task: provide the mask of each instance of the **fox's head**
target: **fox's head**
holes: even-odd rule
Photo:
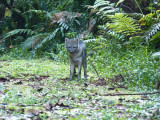
[[[72,39],[65,38],[66,49],[72,54],[73,53],[78,49],[79,45],[79,39],[78,38]]]

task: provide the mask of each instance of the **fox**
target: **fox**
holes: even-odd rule
[[[87,80],[87,55],[86,44],[81,40],[78,39],[80,38],[75,38],[71,39],[65,38],[65,42],[66,48],[69,53],[70,65],[70,79],[71,81],[74,77],[76,73],[76,69],[78,66],[78,80],[82,79],[81,78],[81,69],[83,65],[84,73],[85,80]]]

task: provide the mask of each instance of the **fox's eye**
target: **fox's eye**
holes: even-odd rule
[[[77,47],[72,47],[75,48]]]

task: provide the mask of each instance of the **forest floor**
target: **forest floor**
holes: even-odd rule
[[[138,88],[128,89],[129,85],[125,85],[125,80],[121,74],[118,75],[113,78],[99,78],[91,72],[88,73],[88,80],[86,81],[82,79],[81,81],[74,80],[70,81],[68,77],[69,77],[69,66],[58,62],[54,62],[50,60],[6,60],[0,61],[0,120],[14,120],[18,119],[28,120],[32,119],[37,120],[42,120],[71,119],[76,120],[83,119],[87,119],[122,120],[132,119],[135,120],[156,120],[160,119],[160,94],[156,90],[152,92],[148,91],[142,91]]]

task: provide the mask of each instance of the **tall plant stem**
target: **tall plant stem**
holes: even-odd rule
[[[143,13],[140,7],[138,2],[136,1],[138,0],[134,0],[136,3],[138,7],[141,12],[142,15]]]

